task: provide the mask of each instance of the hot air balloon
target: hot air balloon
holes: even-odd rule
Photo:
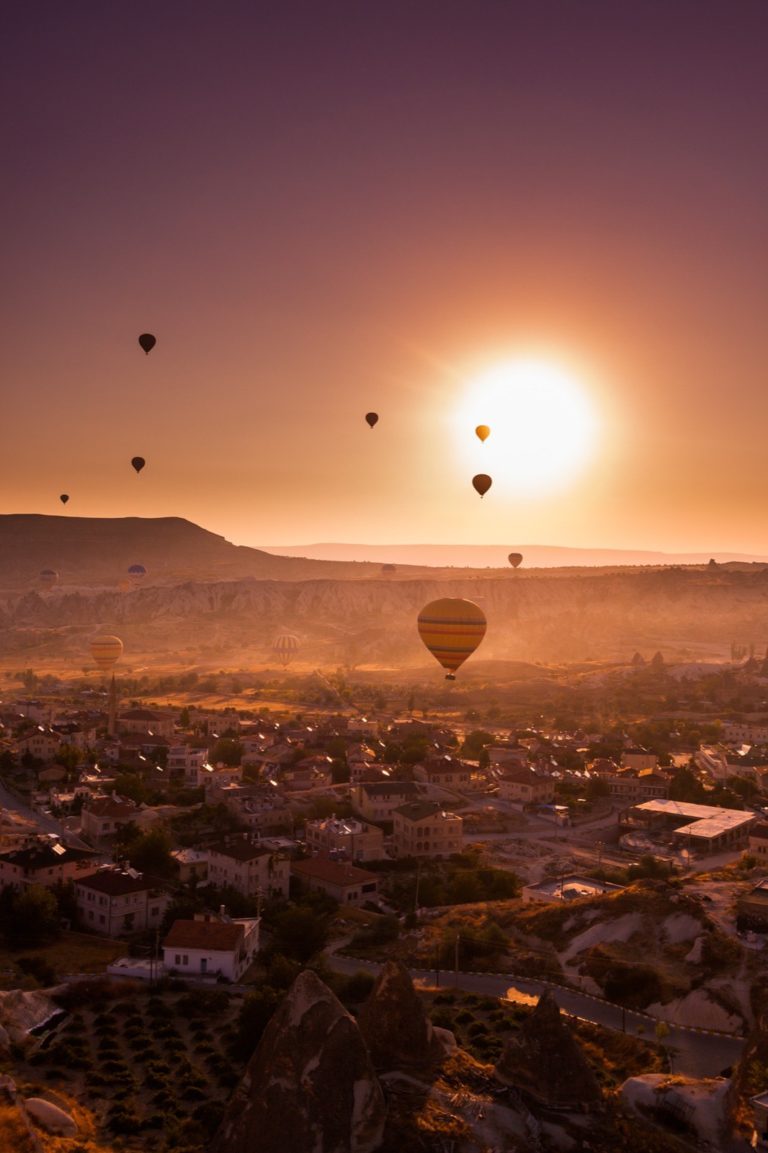
[[[381,570],[383,574],[394,574],[397,570],[395,564],[389,563],[384,563]]]
[[[379,419],[378,414],[374,412],[370,412],[365,415],[365,419],[371,429],[375,426]]]
[[[59,575],[57,571],[52,569],[47,568],[40,571],[39,576],[39,581],[42,587],[47,588],[51,588],[58,583]]]
[[[491,430],[489,426],[481,424],[476,427],[475,432],[478,438],[483,442],[487,439],[490,434]]]
[[[61,494],[59,500],[64,504],[66,504],[70,498],[68,494]]]
[[[277,636],[274,640],[272,646],[272,650],[280,664],[286,668],[300,648],[300,643],[298,637],[293,634],[288,633],[284,633]]]
[[[137,586],[143,581],[147,574],[147,571],[144,565],[140,564],[132,564],[128,569],[128,573],[129,579],[132,585]]]
[[[479,474],[474,476],[472,482],[473,486],[482,498],[492,485],[492,478],[486,474]]]
[[[91,654],[98,668],[106,672],[113,668],[123,651],[123,644],[119,637],[112,635],[99,635],[92,640],[90,647]]]
[[[475,650],[483,639],[486,629],[486,618],[479,606],[471,601],[459,598],[441,598],[426,605],[418,615],[418,630],[422,641],[438,662],[447,670],[446,680],[455,680],[455,672]]]
[[[146,462],[144,458],[139,456],[136,456],[131,459],[131,464],[137,473],[138,474],[145,466]]]
[[[523,557],[522,553],[516,552],[509,553],[508,560],[511,566],[516,569],[522,563]]]
[[[142,333],[137,340],[146,355],[152,350],[156,343],[156,338],[153,334],[147,333]]]

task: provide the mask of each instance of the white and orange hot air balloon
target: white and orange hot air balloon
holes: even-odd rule
[[[123,652],[123,643],[118,636],[102,634],[92,639],[90,646],[91,654],[98,668],[105,672],[111,671]]]

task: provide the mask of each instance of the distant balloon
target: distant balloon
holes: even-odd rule
[[[60,576],[56,570],[46,568],[40,571],[39,576],[39,583],[45,588],[50,588],[57,584]]]
[[[137,456],[132,458],[131,463],[132,466],[138,474],[145,466],[146,462],[144,458],[139,456]]]
[[[446,679],[455,680],[455,672],[480,644],[486,632],[486,618],[479,606],[471,601],[459,598],[441,598],[426,605],[418,615],[418,629],[421,640],[439,663],[447,672]]]
[[[508,557],[509,562],[512,567],[516,569],[522,563],[523,557],[522,553],[516,552],[511,552]]]
[[[365,420],[372,429],[375,426],[379,419],[378,414],[374,412],[370,412],[365,415]]]
[[[384,563],[381,570],[385,574],[391,574],[396,572],[396,565],[391,563]]]
[[[123,652],[123,644],[119,637],[112,635],[99,635],[92,640],[90,647],[91,654],[98,668],[106,672],[113,668]]]
[[[128,569],[128,573],[129,579],[132,585],[137,586],[143,581],[147,574],[147,570],[143,564],[132,564]]]
[[[293,634],[288,633],[284,633],[277,636],[274,640],[272,646],[272,650],[280,664],[286,668],[300,648],[299,638]]]
[[[475,432],[479,439],[483,442],[487,439],[490,434],[491,430],[489,426],[481,424],[476,427]]]
[[[477,474],[472,481],[473,486],[482,498],[492,485],[492,478],[486,474]]]
[[[70,499],[68,494],[61,494],[59,500],[64,504],[66,504],[69,500]]]
[[[144,333],[139,336],[138,341],[143,350],[147,355],[153,349],[156,343],[156,337],[152,334],[148,333]]]

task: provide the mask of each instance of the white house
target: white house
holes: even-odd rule
[[[238,981],[256,958],[259,947],[260,918],[227,919],[203,917],[192,920],[175,920],[162,944],[164,969],[186,976],[216,976],[232,981]]]

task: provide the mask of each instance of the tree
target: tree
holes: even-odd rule
[[[61,931],[58,905],[54,893],[42,886],[33,884],[19,892],[9,887],[0,893],[0,927],[11,948],[25,948],[48,944],[57,938]]]
[[[171,854],[172,842],[168,833],[164,828],[156,827],[144,833],[139,833],[135,840],[129,844],[127,851],[132,866],[141,872],[160,877],[169,877],[175,874],[177,868],[176,863]]]

